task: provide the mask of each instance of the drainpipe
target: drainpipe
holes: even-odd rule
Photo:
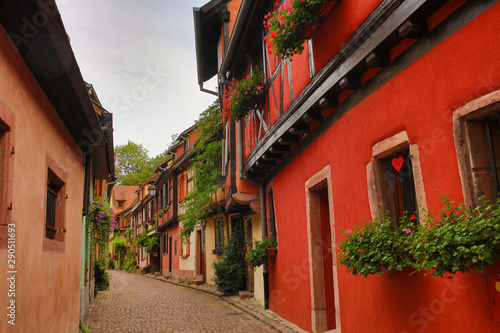
[[[265,195],[264,184],[259,183],[252,180],[247,177],[243,175],[243,163],[242,140],[242,125],[241,120],[237,122],[237,137],[239,178],[252,184],[259,187],[260,196],[261,218],[261,230],[263,236],[267,236],[266,220],[265,207]],[[267,264],[267,260],[265,260],[263,266],[264,292],[265,309],[269,309],[269,276]]]

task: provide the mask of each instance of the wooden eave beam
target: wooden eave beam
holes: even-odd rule
[[[417,17],[413,17],[404,22],[401,26],[398,31],[400,36],[404,38],[419,39],[424,35],[429,32],[427,23],[424,18]]]
[[[361,81],[359,76],[351,75],[347,75],[340,79],[339,84],[340,89],[344,90],[347,89],[353,90],[357,89],[360,85]]]
[[[298,136],[294,135],[287,135],[278,139],[278,143],[284,145],[298,145],[300,142],[300,140]]]
[[[390,61],[390,57],[388,52],[382,51],[378,50],[380,51],[374,51],[369,54],[365,59],[366,65],[369,67],[383,67],[387,65]]]

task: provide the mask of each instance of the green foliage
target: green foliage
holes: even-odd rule
[[[194,169],[196,182],[194,187],[185,198],[186,206],[186,211],[179,218],[182,224],[182,235],[183,239],[190,235],[191,233],[198,224],[210,215],[210,207],[213,203],[213,197],[222,185],[221,168],[222,140],[221,136],[220,109],[217,101],[200,114],[200,118],[197,123],[200,134],[196,145],[192,148],[195,156],[192,160],[191,169]]]
[[[283,59],[287,59],[291,57],[295,54],[302,54],[305,40],[301,37],[305,31],[315,23],[318,18],[317,12],[325,0],[286,0],[283,4],[278,7],[274,12],[270,12],[264,17],[265,21],[265,28],[271,32],[266,37],[268,50],[273,48],[275,55]]]
[[[157,236],[150,236],[148,242],[146,245],[146,251],[149,253],[154,253],[158,251],[159,245],[159,237]]]
[[[264,264],[268,254],[267,249],[270,248],[277,248],[277,241],[275,236],[268,237],[264,236],[261,240],[254,240],[252,249],[247,252],[246,256],[246,260],[249,265],[254,268],[258,267]]]
[[[158,164],[159,164],[165,159],[167,155],[165,152],[156,156],[157,157],[151,158],[148,155],[148,150],[143,145],[128,141],[127,144],[115,146],[116,167],[116,171],[119,184],[124,185],[140,185],[153,176],[154,170]]]
[[[125,240],[121,239],[119,236],[115,236],[115,237],[112,242],[113,245],[116,252],[120,254],[124,254],[125,253],[127,248]]]
[[[399,271],[406,267],[432,274],[435,277],[442,277],[446,274],[467,273],[473,270],[483,272],[484,268],[500,260],[500,199],[493,205],[482,205],[474,209],[468,209],[462,204],[457,207],[447,197],[442,196],[444,208],[438,216],[426,215],[422,220],[424,226],[412,226],[411,219],[404,217],[400,222],[400,226],[396,231],[393,227],[393,222],[385,215],[378,216],[374,222],[365,223],[361,228],[349,229],[346,237],[339,245],[339,263],[347,267],[348,271],[355,275],[382,274],[387,271],[392,272]]]
[[[396,272],[408,267],[416,268],[415,261],[409,252],[416,238],[422,229],[422,227],[413,225],[414,216],[409,217],[405,215],[399,222],[399,227],[395,228],[394,222],[389,218],[387,214],[383,214],[376,217],[374,221],[365,223],[361,228],[347,229],[347,237],[339,243],[340,252],[338,258],[340,264],[346,266],[348,271],[355,275],[361,275],[365,277],[369,275],[376,274],[380,276],[386,272]]]
[[[219,290],[226,295],[235,294],[239,291],[239,287],[245,279],[246,275],[245,250],[241,240],[244,239],[244,229],[240,227],[233,228],[229,243],[225,246],[221,261],[214,261],[213,266],[215,272],[213,279]]]
[[[500,198],[495,205],[483,205],[473,209],[466,209],[464,203],[455,208],[448,198],[442,196],[444,209],[430,229],[421,234],[421,238],[412,251],[414,256],[421,258],[419,265],[420,270],[433,271],[432,276],[437,277],[449,273],[453,274],[457,272],[467,273],[473,270],[482,273],[485,267],[492,264],[500,259]]]
[[[138,247],[144,247],[148,253],[153,253],[158,251],[159,243],[159,237],[155,235],[151,236],[150,236],[145,233],[136,238],[136,243]]]
[[[150,267],[148,264],[147,266],[143,267],[142,272],[142,273],[147,274],[149,274],[151,272]]]
[[[98,246],[98,257],[99,261],[103,266],[105,263],[105,258],[107,257],[108,243],[109,236],[111,231],[110,230],[112,219],[112,215],[111,210],[108,203],[99,198],[90,204],[89,209],[88,217],[89,221],[88,225],[90,233],[95,236]]]
[[[91,332],[85,325],[80,318],[79,323],[79,331],[77,332],[82,333],[91,333]]]
[[[264,92],[264,78],[257,67],[255,67],[254,71],[246,76],[245,78],[238,80],[233,79],[226,93],[223,105],[226,112],[226,120],[239,120],[244,118],[255,108],[260,96],[262,96]]]
[[[136,261],[135,258],[131,257],[129,257],[125,262],[123,269],[127,271],[132,271],[135,265],[136,265]]]
[[[106,271],[105,267],[98,262],[96,262],[94,268],[95,287],[99,290],[107,290],[109,287],[110,283],[110,279],[109,275]]]

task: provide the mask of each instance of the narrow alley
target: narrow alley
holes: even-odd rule
[[[216,296],[138,275],[114,270],[109,270],[112,279],[110,290],[106,291],[100,291],[92,304],[85,321],[86,326],[94,333],[143,332],[275,332],[277,331],[260,322],[255,318],[221,299]]]

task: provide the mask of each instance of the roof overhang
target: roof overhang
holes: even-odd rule
[[[195,40],[198,75],[198,83],[202,88],[204,83],[216,75],[218,71],[217,44],[221,35],[221,29],[223,22],[223,17],[227,11],[227,6],[228,0],[214,0],[209,2],[200,8],[193,8],[194,23],[195,31]]]
[[[6,0],[0,2],[0,22],[10,37],[15,48],[17,49],[74,139],[82,151],[87,152],[90,146],[94,144],[104,144],[106,139],[94,110],[83,79],[74,55],[58,9],[54,0],[37,1],[33,0],[20,1],[16,0]],[[36,24],[41,17],[46,19],[46,24]]]

